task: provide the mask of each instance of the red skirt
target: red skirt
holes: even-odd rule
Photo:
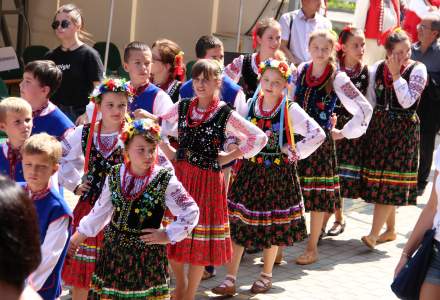
[[[186,263],[205,266],[210,265],[223,265],[231,259],[232,255],[232,248],[230,236],[229,222],[225,189],[224,177],[222,172],[214,172],[210,170],[204,170],[192,165],[185,161],[178,161],[175,165],[175,174],[189,193],[194,199],[198,205],[200,210],[199,223],[188,237],[180,242],[174,244],[167,247],[168,258],[181,263]]]
[[[68,285],[76,287],[89,289],[92,275],[95,270],[95,264],[103,243],[103,230],[95,237],[87,238],[79,247],[77,252],[74,257],[67,256],[65,260],[62,272],[62,278],[66,285]],[[77,228],[81,219],[91,211],[92,207],[88,201],[80,201],[76,206],[73,212],[74,219],[73,220],[73,229]]]

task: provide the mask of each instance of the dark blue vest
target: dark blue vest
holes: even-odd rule
[[[69,118],[58,108],[57,108],[45,116],[38,116],[33,119],[33,124],[32,135],[44,132],[50,135],[56,137],[59,141],[64,134],[67,129],[74,128],[75,126]]]
[[[51,223],[64,216],[69,216],[71,224],[72,218],[72,213],[65,201],[55,189],[51,188],[51,189],[47,196],[34,202],[38,216],[40,232],[40,243],[43,244],[46,234],[48,228]],[[43,286],[38,292],[43,299],[50,300],[57,298],[61,293],[61,272],[69,242],[67,241],[62,253],[54,269],[47,279]],[[70,225],[69,225],[69,240],[71,232]]]
[[[1,146],[0,144],[0,174],[1,174],[7,177],[10,177],[9,170],[10,163],[7,158],[4,154],[4,147],[6,147],[6,144],[2,144]],[[16,163],[15,170],[15,178],[11,178],[17,182],[25,182],[24,178],[22,166],[22,162],[20,161]]]
[[[147,111],[151,113],[153,113],[153,108],[157,93],[160,91],[160,88],[151,83],[150,83],[144,91],[139,95],[135,97],[133,101],[129,105],[129,111],[132,112],[136,110],[137,109],[142,109]]]
[[[233,106],[237,95],[242,88],[227,76],[222,76],[221,96],[221,100],[232,106]],[[194,97],[194,92],[192,84],[192,79],[183,84],[180,90],[180,96],[182,99],[186,98],[190,98]]]

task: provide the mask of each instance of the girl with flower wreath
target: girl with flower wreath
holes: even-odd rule
[[[160,126],[151,119],[139,119],[130,124],[121,137],[125,147],[126,162],[113,166],[107,174],[101,194],[91,211],[80,222],[76,232],[71,238],[69,253],[73,255],[80,244],[90,237],[96,236],[105,227],[103,244],[92,279],[90,299],[169,299],[170,295],[168,282],[169,278],[165,244],[178,242],[186,237],[198,222],[199,212],[197,205],[178,180],[171,170],[157,165],[158,145],[160,141]],[[161,220],[167,207],[177,219],[165,228],[161,228]]]
[[[154,42],[151,49],[152,55],[151,77],[151,81],[169,95],[174,104],[179,100],[179,91],[185,76],[185,69],[183,59],[183,53],[179,45],[172,41],[167,39],[161,39]]]
[[[340,203],[341,198],[340,193],[339,178],[337,170],[335,146],[334,139],[349,138],[356,138],[365,133],[372,113],[371,106],[365,97],[355,86],[345,72],[338,72],[334,63],[334,53],[336,42],[336,33],[326,30],[318,30],[311,34],[309,42],[309,51],[313,61],[301,64],[298,68],[298,76],[295,91],[295,100],[322,128],[325,132],[327,137],[321,147],[307,158],[298,162],[298,172],[300,176],[301,185],[306,211],[311,211],[310,236],[304,253],[297,258],[296,263],[303,265],[311,264],[318,260],[318,251],[317,246],[322,230],[325,213],[334,213],[335,209]],[[337,100],[338,98],[344,107],[353,116],[340,130],[332,127],[332,118]]]
[[[123,145],[119,138],[124,126],[124,119],[127,112],[128,98],[134,96],[134,90],[130,84],[121,79],[106,79],[96,88],[90,98],[95,104],[94,112],[91,123],[79,126],[66,137],[66,141],[63,145],[66,155],[62,158],[60,173],[60,180],[66,188],[81,196],[73,212],[74,217],[73,228],[77,228],[81,219],[88,214],[101,194],[103,189],[106,175],[110,172],[111,167],[123,161]],[[67,257],[64,266],[62,276],[65,283],[73,287],[72,294],[74,300],[86,299],[91,281],[91,276],[95,269],[95,264],[102,245],[103,233],[99,232],[95,235],[84,240],[75,254]],[[102,116],[100,121],[96,122],[96,117],[99,110]]]
[[[304,207],[297,170],[297,160],[306,158],[320,146],[325,138],[325,133],[318,123],[309,116],[297,103],[289,102],[286,96],[287,86],[292,81],[292,72],[287,63],[269,59],[260,64],[259,68],[261,91],[259,96],[250,100],[249,107],[248,119],[266,133],[269,142],[257,155],[244,160],[229,193],[228,202],[231,237],[233,241],[233,259],[227,266],[227,274],[223,283],[212,290],[216,294],[233,296],[236,291],[236,278],[241,258],[245,247],[263,249],[264,264],[262,272],[251,288],[251,293],[262,293],[268,291],[272,286],[272,271],[279,246],[290,246],[306,237],[306,226],[303,214]],[[294,130],[304,138],[296,144],[293,139]]]
[[[349,139],[345,138],[339,139],[335,136],[338,171],[340,181],[341,199],[340,205],[337,206],[335,212],[335,220],[332,226],[326,234],[330,236],[336,236],[344,232],[346,225],[343,212],[344,202],[344,198],[349,198],[356,199],[360,197],[360,178],[362,163],[362,153],[363,141],[362,137]],[[366,96],[369,83],[369,69],[367,65],[363,64],[363,59],[365,51],[365,36],[363,31],[350,26],[346,26],[339,35],[336,54],[338,62],[338,68],[340,72],[345,72],[352,82],[361,93]],[[352,114],[342,105],[341,101],[337,100],[334,112],[337,117],[337,121],[335,125],[336,129],[342,129],[347,122],[352,118]],[[324,220],[324,229],[328,220]],[[329,213],[326,217],[326,219],[330,217]]]
[[[196,97],[191,99],[183,99],[174,105],[172,109],[162,117],[163,122],[163,134],[177,137],[179,146],[176,150],[168,144],[164,144],[163,148],[169,159],[175,161],[174,166],[177,177],[197,203],[200,209],[200,217],[197,225],[190,236],[182,241],[168,246],[168,255],[176,280],[175,298],[189,300],[194,298],[204,270],[204,266],[216,266],[223,265],[231,259],[232,253],[224,179],[221,166],[226,164],[235,159],[243,157],[252,157],[260,151],[266,143],[267,137],[258,127],[247,121],[225,103],[218,98],[221,82],[221,69],[218,63],[207,59],[201,59],[194,64],[192,71],[192,78]],[[189,264],[188,276],[184,271],[184,264]],[[228,152],[220,152],[224,144],[229,145],[225,148]]]
[[[274,18],[264,18],[257,23],[253,31],[253,47],[255,50],[259,47],[258,52],[241,55],[233,60],[230,64],[225,67],[224,74],[231,78],[234,82],[238,83],[241,77],[243,77],[243,90],[247,98],[248,99],[253,97],[258,85],[258,67],[262,61],[264,61],[270,58],[280,59],[284,58],[284,54],[280,51],[281,39],[281,26]]]
[[[369,100],[374,104],[374,111],[370,126],[366,132],[362,173],[361,198],[367,202],[374,204],[374,210],[372,226],[369,234],[362,237],[363,244],[372,249],[379,243],[396,240],[395,223],[395,212],[396,206],[416,205],[417,193],[417,179],[419,155],[420,121],[416,112],[417,106],[427,81],[427,71],[425,65],[411,60],[411,46],[410,39],[405,31],[399,28],[392,28],[384,36],[387,59],[378,62],[371,68],[370,83],[368,94]],[[386,221],[387,228],[381,235],[380,232]]]

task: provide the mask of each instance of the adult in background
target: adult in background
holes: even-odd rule
[[[286,13],[282,15],[279,21],[282,33],[281,36],[281,45],[280,49],[284,52],[288,60],[296,65],[311,59],[308,47],[309,36],[313,31],[321,29],[332,29],[332,25],[330,21],[319,13],[322,4],[320,0],[301,0],[301,9]]]
[[[417,27],[421,20],[434,11],[438,10],[440,6],[440,0],[410,0],[404,14],[403,26],[402,26],[405,31],[407,31],[411,38],[414,43],[419,41]]]
[[[424,63],[426,67],[429,76],[427,86],[422,95],[417,112],[420,119],[420,162],[418,174],[418,194],[422,195],[427,184],[427,180],[430,173],[435,143],[436,134],[440,128],[440,43],[439,39],[440,35],[440,14],[434,13],[428,15],[422,19],[417,28],[419,42],[412,45],[412,59]]]
[[[94,85],[98,83],[103,77],[103,66],[99,55],[97,51],[83,42],[86,38],[90,36],[84,29],[84,19],[79,8],[73,4],[67,4],[60,7],[55,14],[52,26],[61,45],[46,54],[46,59],[53,60],[63,73],[60,87],[52,97],[52,102],[58,106],[74,123],[78,117],[85,112],[85,108],[89,101],[88,96],[93,91]]]
[[[366,39],[365,58],[365,63],[368,65],[372,65],[376,62],[385,58],[386,54],[385,48],[381,45],[385,44],[382,40],[383,33],[390,29],[400,25],[400,0],[362,0],[356,2],[356,5],[354,17],[354,27],[364,30]]]

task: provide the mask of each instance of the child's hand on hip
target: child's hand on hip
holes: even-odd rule
[[[148,228],[149,229],[144,229],[141,231],[145,234],[141,236],[140,237],[141,240],[148,244],[166,244],[170,243],[169,237],[164,229],[160,229]]]

